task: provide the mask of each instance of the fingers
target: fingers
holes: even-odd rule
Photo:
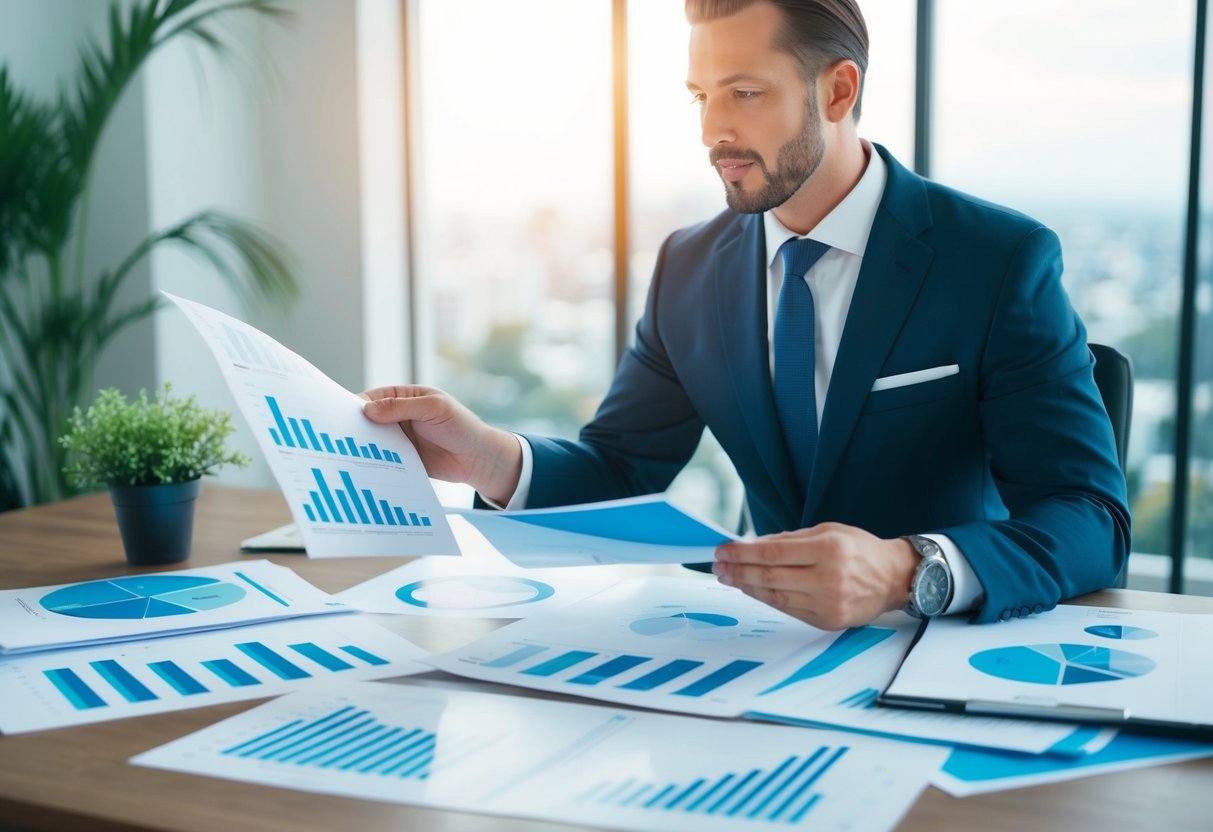
[[[451,406],[450,401],[438,391],[431,388],[415,386],[376,387],[359,395],[367,401],[363,408],[364,414],[374,422],[385,423],[412,421],[432,421],[443,417],[449,413]]]

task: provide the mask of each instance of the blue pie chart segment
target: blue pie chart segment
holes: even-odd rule
[[[1104,647],[1070,644],[1038,644],[995,648],[979,652],[970,657],[969,664],[979,671],[1005,680],[1045,685],[1065,685],[1115,681],[1143,676],[1155,668],[1154,661],[1138,654]]]
[[[740,621],[733,617],[719,614],[699,612],[681,612],[667,616],[639,619],[631,623],[630,628],[640,635],[665,638],[688,637],[711,637],[725,634],[729,628],[737,627]]]
[[[555,589],[549,584],[533,579],[511,576],[479,575],[467,575],[425,579],[410,583],[399,588],[395,593],[398,600],[410,606],[434,609],[491,609],[531,604],[550,598],[555,594]]]
[[[1085,632],[1102,638],[1122,640],[1139,640],[1156,638],[1159,634],[1149,629],[1139,627],[1122,625],[1095,625],[1085,628]]]
[[[44,596],[40,602],[46,610],[65,616],[95,619],[140,619],[183,615],[220,608],[240,601],[247,594],[241,586],[213,578],[172,575],[165,576],[147,575],[83,583],[61,588]]]

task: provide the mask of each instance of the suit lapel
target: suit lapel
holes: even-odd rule
[[[821,422],[815,462],[801,518],[801,525],[814,524],[816,510],[837,468],[868,395],[909,312],[933,258],[933,250],[916,237],[931,224],[923,182],[878,148],[888,165],[888,179],[869,238],[835,362]]]
[[[716,313],[720,324],[725,362],[758,457],[762,460],[782,504],[780,512],[793,522],[800,514],[799,491],[777,418],[769,366],[765,248],[761,214],[742,217],[737,235],[720,243],[715,260]]]

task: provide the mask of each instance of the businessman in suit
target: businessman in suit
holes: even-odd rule
[[[855,0],[687,0],[691,33],[688,87],[700,107],[703,141],[724,184],[729,209],[704,224],[676,232],[661,247],[644,314],[605,399],[577,441],[516,435],[489,426],[440,391],[417,387],[378,388],[365,394],[369,419],[401,423],[433,477],[471,483],[488,502],[513,508],[558,505],[663,491],[692,455],[705,425],[711,428],[742,477],[757,539],[720,546],[712,569],[721,581],[817,626],[834,629],[862,624],[893,608],[925,616],[962,612],[981,622],[1026,616],[1115,581],[1129,550],[1130,520],[1110,425],[1094,382],[1085,331],[1061,286],[1061,251],[1055,234],[1029,218],[923,180],[857,133],[868,35]]]

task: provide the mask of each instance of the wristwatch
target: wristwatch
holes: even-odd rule
[[[911,582],[909,596],[905,611],[916,618],[933,618],[945,612],[952,600],[954,590],[952,573],[939,545],[929,538],[917,534],[904,537],[921,557]]]

